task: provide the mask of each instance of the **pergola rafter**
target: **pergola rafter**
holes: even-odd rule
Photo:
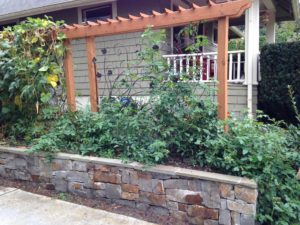
[[[74,92],[75,94],[72,54],[70,39],[86,38],[87,42],[87,56],[89,61],[96,57],[94,39],[96,37],[122,34],[142,31],[149,27],[157,29],[186,25],[190,23],[206,20],[218,20],[218,103],[219,119],[226,119],[228,115],[227,104],[227,80],[228,40],[229,19],[241,16],[247,8],[251,7],[251,0],[235,0],[218,4],[210,1],[208,6],[199,6],[193,3],[191,8],[179,7],[178,11],[174,11],[166,8],[163,13],[154,11],[149,15],[141,12],[139,16],[128,15],[128,18],[118,17],[115,19],[107,19],[106,21],[88,22],[81,24],[65,25],[62,30],[66,35],[69,40],[66,43],[67,51],[65,59],[65,73],[67,81],[68,104],[72,111],[76,110]],[[95,68],[92,64],[92,62],[88,62],[88,68],[90,84],[90,91],[92,111],[96,111],[98,106],[97,97],[97,83],[95,77]]]

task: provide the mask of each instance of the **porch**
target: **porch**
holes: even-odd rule
[[[183,54],[169,54],[163,56],[167,61],[167,63],[170,69],[170,76],[177,77],[180,79],[187,80],[191,82],[204,82],[204,83],[217,81],[217,64],[218,56],[217,52],[207,52],[203,53]],[[244,84],[245,80],[245,50],[239,50],[235,51],[228,51],[228,83]]]

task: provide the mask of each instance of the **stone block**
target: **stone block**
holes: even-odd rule
[[[153,193],[147,192],[140,192],[140,196],[139,200],[143,202],[145,202],[151,205],[164,206],[166,206],[166,197],[163,195],[158,195]]]
[[[147,214],[154,214],[166,216],[169,216],[170,213],[168,209],[162,207],[154,206],[150,206],[147,211]]]
[[[132,201],[135,200],[139,199],[139,194],[126,192],[122,192],[121,197],[123,199]]]
[[[187,204],[179,203],[178,204],[178,210],[183,212],[187,212],[188,206]]]
[[[234,200],[234,194],[233,185],[227,184],[220,184],[219,188],[220,190],[220,196],[223,198]]]
[[[95,168],[96,171],[106,172],[110,172],[110,167],[106,165],[96,165]]]
[[[1,158],[0,158],[0,165],[4,165],[6,162],[6,160]]]
[[[188,218],[188,224],[195,225],[204,225],[204,220],[201,216],[199,217],[191,217],[193,218],[189,217]]]
[[[138,171],[137,173],[138,179],[151,180],[152,178],[152,174],[149,172]]]
[[[210,194],[204,191],[203,193],[202,191],[202,196],[203,200],[202,204],[207,207],[212,208],[220,208],[221,206],[221,199],[218,193],[212,193]]]
[[[97,182],[102,182],[114,184],[120,184],[121,182],[121,176],[118,174],[103,172],[99,171],[95,171],[94,176],[94,181]]]
[[[252,189],[243,187],[238,185],[236,185],[235,188],[235,194],[236,198],[244,201],[248,203],[256,203],[258,193],[256,189]]]
[[[107,198],[114,199],[120,199],[121,197],[121,192],[122,194],[121,187],[120,185],[110,184],[106,184],[105,194]]]
[[[52,173],[52,178],[55,179],[67,179],[68,173],[67,171],[55,171],[53,172]]]
[[[85,162],[73,161],[72,168],[72,170],[82,172],[87,172],[88,168],[87,163]]]
[[[255,225],[255,217],[251,215],[249,215],[241,214],[240,221],[241,219],[241,225]]]
[[[84,183],[86,184],[91,182],[90,178],[88,174],[89,173],[83,172],[71,171],[67,173],[67,180],[71,182],[77,182]]]
[[[93,189],[98,190],[104,190],[106,187],[106,183],[98,182],[94,182],[93,187]]]
[[[129,184],[130,182],[130,173],[131,171],[126,169],[122,169],[121,172],[122,178],[121,176],[122,182],[122,183]]]
[[[145,203],[137,202],[136,204],[136,208],[143,211],[147,211],[150,206],[150,205]]]
[[[58,159],[54,159],[51,163],[51,167],[52,171],[68,171],[72,170],[72,161],[70,160],[64,160]]]
[[[93,190],[84,188],[83,184],[73,182],[69,182],[68,185],[68,191],[73,194],[76,195],[86,198],[92,198],[94,197],[93,192]]]
[[[241,224],[240,217],[240,213],[238,213],[233,211],[229,213],[231,213],[231,225],[242,225],[244,224]]]
[[[219,209],[227,209],[227,200],[225,199],[221,199],[221,208]]]
[[[158,180],[147,179],[139,178],[136,180],[132,180],[132,182],[131,183],[135,185],[139,185],[138,186],[141,191],[148,192],[152,192],[153,190],[153,186],[157,181]]]
[[[203,199],[202,198],[200,195],[200,193],[186,190],[174,189],[167,189],[166,192],[167,198],[168,200],[182,203],[197,204],[201,204]]]
[[[139,193],[139,187],[137,185],[127,184],[122,184],[122,191],[132,193]]]
[[[68,188],[68,182],[64,180],[58,179],[54,179],[50,182],[54,184],[55,188],[56,191],[63,192],[67,192]]]
[[[178,208],[178,203],[177,202],[167,201],[167,208],[171,210],[175,210],[178,211],[179,207]]]
[[[218,210],[207,208],[202,206],[192,205],[190,206],[188,206],[188,208],[187,212],[189,216],[194,217],[199,217],[204,219],[208,219],[217,220],[219,218],[219,214]]]
[[[136,202],[135,201],[123,200],[117,199],[112,200],[113,203],[120,205],[127,206],[133,208],[137,207],[136,206]]]
[[[164,188],[167,189],[175,189],[188,190],[188,180],[180,179],[171,179],[169,180],[165,180],[164,183]]]
[[[156,194],[165,194],[165,190],[164,186],[163,181],[155,179],[154,179],[152,183],[152,192]]]
[[[220,195],[220,184],[216,182],[210,181],[201,181],[201,191],[208,193],[212,195],[212,194],[216,194]]]
[[[244,214],[251,215],[255,215],[256,209],[255,205],[253,204],[248,204],[241,201],[235,201],[227,200],[227,206],[229,210]]]
[[[220,225],[218,221],[214,220],[204,220],[204,225]]]
[[[106,197],[105,190],[94,190],[93,195],[94,193],[94,197],[100,199],[101,197],[101,199]]]
[[[183,223],[182,224],[183,224],[187,224],[188,218],[187,213],[185,212],[174,210],[169,210],[171,216],[178,220],[178,223],[180,221],[181,222]],[[181,224],[182,223],[180,223],[178,224]]]
[[[219,218],[219,224],[222,225],[231,225],[231,218],[230,211],[228,210],[222,210],[222,209],[218,212],[220,213]]]

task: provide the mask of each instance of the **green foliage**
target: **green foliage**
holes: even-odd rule
[[[278,25],[276,31],[276,41],[277,43],[284,42],[289,42],[300,41],[300,32],[299,34],[300,28],[299,21],[295,22],[296,21],[289,21],[287,22],[283,22]]]
[[[291,146],[291,142],[299,141],[299,128],[291,130],[286,130],[281,128],[276,124],[264,124],[247,118],[243,119],[232,119],[228,121],[229,133],[220,133],[218,137],[208,143],[208,151],[204,152],[200,151],[197,155],[199,162],[206,162],[209,167],[220,171],[235,175],[248,177],[257,181],[259,189],[258,208],[258,220],[263,224],[273,224],[280,225],[284,224],[295,225],[300,221],[300,183],[296,179],[296,174],[299,164],[300,156],[299,145],[295,146]],[[297,130],[298,137],[294,136],[293,132]]]
[[[300,102],[300,42],[293,42],[289,43],[281,43],[264,46],[261,51],[261,81],[259,87],[259,108],[271,117],[288,122],[296,123],[295,114],[292,104],[291,104],[288,87],[291,86],[295,93],[295,100],[299,110]]]
[[[49,18],[39,19],[28,18],[27,20],[15,26],[6,28],[0,34],[0,123],[11,121],[22,118],[26,118],[33,121],[35,118],[44,108],[48,107],[50,102],[55,100],[61,102],[64,97],[64,92],[60,91],[64,88],[64,81],[62,77],[62,60],[64,53],[64,49],[63,45],[64,35],[59,30],[60,22],[54,23]]]

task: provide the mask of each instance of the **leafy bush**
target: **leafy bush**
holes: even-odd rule
[[[204,162],[210,167],[220,171],[235,175],[248,177],[257,181],[259,193],[258,204],[258,220],[263,224],[274,224],[278,225],[285,224],[294,225],[299,224],[300,218],[300,183],[296,179],[296,172],[298,168],[300,160],[300,156],[299,145],[295,146],[291,146],[291,142],[299,141],[299,134],[300,128],[293,127],[293,130],[286,130],[275,124],[265,124],[246,118],[244,119],[231,119],[228,123],[230,128],[228,133],[219,133],[218,137],[208,143],[208,150],[204,152],[199,151],[197,155],[199,162]],[[294,131],[298,132],[298,138],[293,133]]]
[[[188,158],[194,155],[207,139],[212,138],[218,129],[215,104],[207,100],[200,100],[193,95],[190,85],[186,83],[181,83],[165,82],[153,91],[147,103],[141,104],[135,103],[133,99],[130,99],[130,104],[125,106],[119,98],[102,100],[101,111],[98,113],[79,111],[75,113],[65,115],[57,122],[49,133],[41,137],[33,147],[32,151],[46,151],[55,153],[62,150],[69,151],[85,155],[90,155],[114,157],[120,157],[127,160],[134,160],[148,164],[159,163],[166,159],[170,151],[175,155],[180,154],[185,157]]]
[[[271,117],[288,122],[296,123],[295,114],[291,104],[288,92],[288,86],[291,86],[295,91],[295,99],[298,105],[298,109],[299,109],[300,102],[300,42],[293,42],[291,43],[283,43],[268,45],[264,46],[261,51],[261,75],[262,79],[259,86],[259,108]]]
[[[64,87],[64,81],[61,75],[63,74],[62,67],[62,60],[64,53],[64,45],[63,47],[64,34],[59,31],[60,22],[55,23],[48,18],[42,19],[37,19],[27,18],[29,19],[15,26],[6,28],[0,34],[0,125],[4,122],[13,121],[25,117],[29,120],[34,118],[45,108],[49,106],[50,100],[54,101],[54,96],[58,102],[63,102],[64,94],[62,90]]]

